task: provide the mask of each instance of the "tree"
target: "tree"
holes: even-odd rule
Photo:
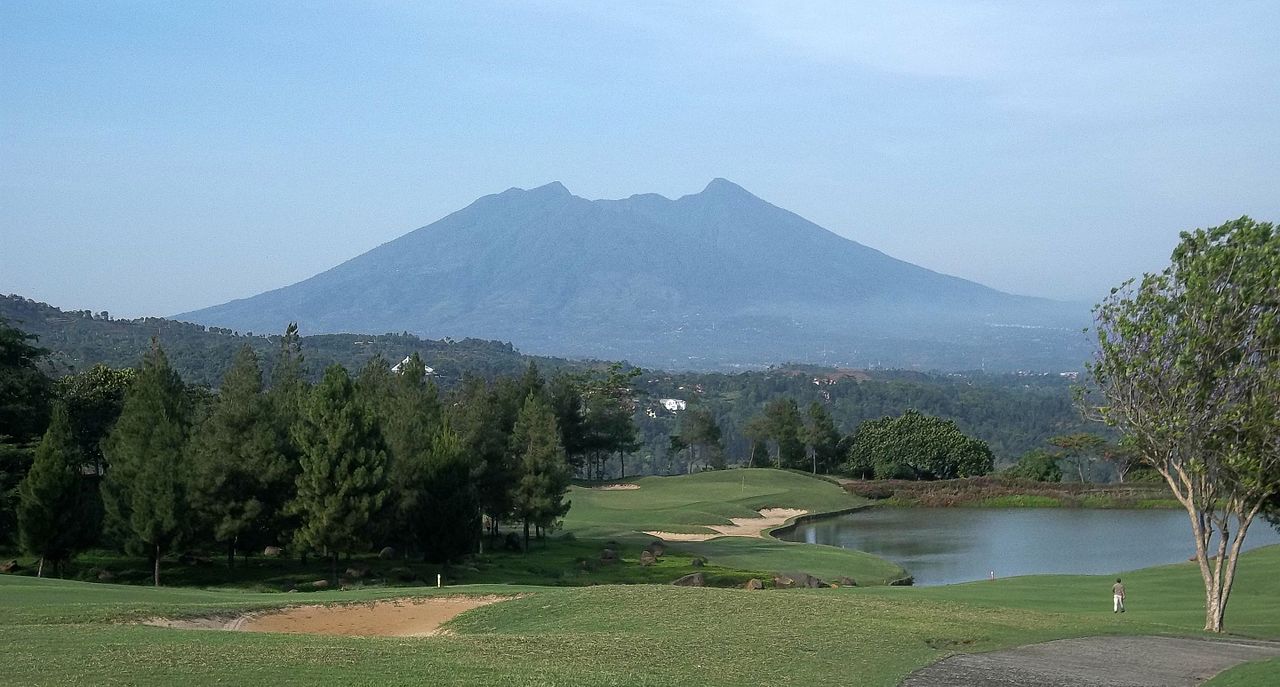
[[[1133,445],[1131,441],[1123,440],[1116,443],[1106,445],[1101,458],[1114,468],[1118,482],[1124,483],[1129,475],[1138,469],[1140,474],[1147,475],[1140,470],[1143,465],[1140,454]],[[1150,474],[1150,469],[1145,472]]]
[[[776,447],[775,464],[778,468],[801,469],[806,467],[805,445],[802,436],[804,429],[799,409],[795,400],[791,398],[777,398],[765,406],[764,415],[767,419],[768,435]]]
[[[109,463],[102,485],[102,494],[107,526],[129,551],[147,555],[153,560],[153,584],[160,585],[160,562],[163,552],[175,546],[186,532],[187,518],[186,468],[184,457],[189,427],[189,398],[182,381],[172,368],[158,342],[154,341],[144,358],[141,370],[126,395],[122,412],[108,439],[105,452]]]
[[[465,453],[471,461],[471,479],[481,511],[489,517],[490,535],[496,535],[499,522],[512,511],[512,490],[516,472],[509,450],[511,425],[506,422],[506,413],[499,402],[501,396],[496,390],[491,392],[483,380],[476,376],[465,375],[459,389],[455,390],[452,408],[451,426],[455,427]]]
[[[1060,482],[1062,478],[1062,472],[1059,466],[1057,457],[1042,449],[1035,449],[1024,454],[1015,465],[1003,472],[1006,476],[1043,482]]]
[[[770,424],[768,419],[765,415],[761,414],[753,417],[748,421],[743,429],[743,434],[747,439],[749,443],[748,467],[755,467],[757,463],[764,465],[768,460],[768,445],[770,433]]]
[[[850,474],[864,477],[869,473],[878,479],[893,478],[928,480],[977,476],[989,473],[993,466],[993,456],[985,442],[967,436],[951,421],[925,415],[912,409],[900,416],[865,422],[859,427],[852,440],[844,470]]]
[[[530,394],[520,411],[512,434],[511,447],[514,463],[519,467],[518,480],[513,498],[515,514],[523,523],[524,550],[528,552],[530,525],[549,526],[568,511],[570,503],[562,499],[570,483],[571,475],[559,437],[559,431],[555,424],[554,414],[545,400],[536,394]]]
[[[831,416],[825,406],[815,400],[809,405],[807,422],[805,429],[805,440],[812,464],[812,471],[815,475],[819,472],[828,473],[836,469],[839,459],[839,444],[841,437]]]
[[[246,344],[238,353],[224,380],[214,408],[194,431],[190,447],[190,500],[209,536],[226,546],[229,567],[234,565],[236,551],[254,550],[280,541],[283,530],[284,507],[292,495],[294,471],[289,458],[288,435],[273,416],[271,403],[264,393],[261,373],[256,353]]]
[[[81,469],[83,461],[64,405],[56,402],[48,429],[38,447],[30,470],[19,486],[20,498],[18,512],[19,537],[22,550],[40,558],[37,576],[42,576],[46,562],[58,566],[72,556],[84,541],[85,515],[81,485]]]
[[[708,408],[695,407],[688,410],[681,419],[680,441],[677,451],[687,447],[692,450],[691,464],[701,459],[704,467],[719,469],[724,467],[724,455],[722,441],[722,432],[714,416]],[[670,446],[677,447],[676,443]]]
[[[578,377],[563,373],[553,378],[548,386],[550,401],[561,436],[561,440],[570,466],[576,470],[583,468],[587,452],[590,448],[590,440],[582,397],[583,381]]]
[[[370,548],[375,516],[380,512],[386,499],[386,453],[384,440],[375,418],[365,405],[356,400],[353,384],[344,368],[335,364],[328,367],[320,384],[314,388],[304,407],[301,420],[295,431],[295,440],[302,449],[301,471],[297,478],[297,495],[289,507],[301,520],[294,539],[298,545],[322,552],[331,559],[334,581],[337,582],[338,554]]]
[[[80,451],[93,475],[101,476],[105,470],[105,461],[102,450],[103,442],[122,411],[126,392],[137,375],[137,370],[129,368],[117,369],[99,364],[83,372],[62,377],[55,384],[55,396],[66,405],[72,428],[80,447]]]
[[[1088,482],[1088,474],[1091,468],[1102,456],[1107,446],[1107,441],[1097,435],[1086,433],[1077,433],[1051,437],[1047,442],[1057,449],[1056,456],[1063,463],[1071,467],[1078,477],[1081,483]]]
[[[1081,404],[1125,435],[1144,462],[1159,472],[1188,514],[1205,592],[1205,631],[1221,632],[1240,551],[1251,522],[1280,488],[1280,235],[1274,226],[1244,218],[1216,227],[1183,233],[1166,270],[1121,285],[1094,309],[1100,350],[1089,368],[1099,399],[1080,393]],[[1216,553],[1208,550],[1216,534]]]
[[[625,478],[625,456],[639,448],[638,431],[634,418],[634,403],[630,384],[641,372],[637,369],[626,370],[620,363],[613,363],[604,377],[589,384],[585,391],[585,421],[588,437],[587,442],[588,450],[597,456],[597,479],[603,479],[605,458],[614,454],[619,458],[621,478]]]
[[[0,544],[6,543],[17,530],[15,512],[18,501],[17,486],[33,461],[35,443],[45,431],[48,418],[51,383],[40,367],[41,360],[48,352],[31,344],[37,337],[10,326],[0,317]]]

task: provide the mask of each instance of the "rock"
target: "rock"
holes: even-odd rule
[[[318,590],[328,589],[330,586],[330,581],[323,579],[319,580],[315,580],[308,585],[312,588]]]
[[[661,557],[665,555],[665,543],[659,540],[655,540],[646,545],[644,550],[652,553],[653,557]]]
[[[416,578],[412,570],[406,567],[395,567],[390,570],[390,575],[397,580],[403,582],[411,582]]]
[[[356,580],[362,579],[370,574],[370,570],[369,566],[360,564],[362,565],[354,565],[345,570],[345,576],[351,579]]]
[[[857,586],[855,580],[846,576],[842,576],[844,577],[840,577],[836,584],[841,587],[853,587]]]
[[[705,587],[705,577],[703,573],[698,572],[686,575],[679,578],[672,582],[673,585],[691,587]]]
[[[749,590],[762,590],[764,586],[763,582],[758,579],[754,578],[747,581],[744,586],[744,589]]]
[[[11,573],[19,571],[21,567],[16,559],[11,559],[0,564],[0,573]]]
[[[111,571],[107,570],[103,570],[98,573],[96,577],[98,581],[103,582],[111,582],[115,580],[115,575]]]
[[[913,576],[908,576],[896,579],[889,582],[889,586],[911,586],[914,584],[914,580]]]
[[[639,564],[646,567],[651,566],[656,562],[656,555],[647,549],[641,552],[639,560]]]
[[[615,549],[607,548],[601,551],[599,558],[601,565],[611,565],[616,564],[620,561],[618,555]]]
[[[707,562],[705,558],[699,556],[692,559],[690,563],[692,567],[699,568],[704,567]]]
[[[379,558],[385,560],[390,560],[396,557],[396,550],[392,547],[388,546],[383,548],[379,552]]]
[[[776,588],[819,588],[827,586],[822,580],[806,573],[800,572],[793,573],[775,573],[773,580]]]
[[[268,546],[263,549],[262,555],[266,557],[280,557],[283,553],[283,548],[276,546]]]

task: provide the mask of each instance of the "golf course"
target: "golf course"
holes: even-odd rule
[[[533,568],[554,576],[544,584],[463,584],[399,588],[371,580],[343,589],[290,594],[230,588],[148,587],[0,575],[0,671],[12,684],[322,684],[345,685],[429,684],[451,685],[896,685],[914,671],[949,656],[998,650],[1064,638],[1142,636],[1206,638],[1203,626],[1203,586],[1191,562],[1122,572],[1130,596],[1127,614],[1112,614],[1109,576],[1040,575],[928,588],[886,586],[904,573],[897,565],[855,552],[749,535],[669,542],[656,565],[642,567],[636,558],[655,532],[709,536],[773,509],[816,514],[866,506],[832,482],[773,470],[728,470],[683,477],[648,477],[614,485],[575,485],[563,530],[551,535],[542,554],[535,545],[520,581],[534,580]],[[553,561],[576,562],[557,546],[576,551],[598,550],[609,543],[619,547],[622,560],[609,567],[614,580],[673,578],[697,569],[724,579],[799,570],[826,579],[844,576],[857,580],[857,587],[790,589],[723,587],[690,588],[665,584],[597,584],[589,575],[575,587],[571,568],[554,573]],[[1270,546],[1244,555],[1227,617],[1228,632],[1236,638],[1280,639],[1280,547]],[[1274,660],[1242,664],[1215,677],[1211,685],[1271,685],[1280,665]],[[516,569],[504,553],[487,574]],[[393,618],[370,629],[369,618]],[[287,617],[272,612],[295,606]],[[211,626],[256,631],[216,631]]]

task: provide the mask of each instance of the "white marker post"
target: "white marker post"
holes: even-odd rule
[[[442,586],[442,574],[438,572],[437,577],[437,588],[441,588]]]

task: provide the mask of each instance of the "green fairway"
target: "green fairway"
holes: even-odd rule
[[[473,610],[450,623],[453,635],[429,638],[349,638],[165,629],[120,623],[154,615],[188,615],[297,603],[298,595],[128,587],[0,576],[0,670],[13,684],[214,684],[269,683],[355,685],[407,684],[564,685],[893,685],[911,670],[954,651],[981,651],[1064,637],[1103,634],[1199,634],[1203,596],[1194,566],[1181,564],[1125,573],[1131,611],[1121,616],[1110,613],[1110,576],[1035,576],[928,589],[896,588],[743,591],[643,585],[572,588],[481,586],[447,589],[444,593],[524,593],[525,597]],[[1227,620],[1230,630],[1256,637],[1280,638],[1280,547],[1271,546],[1245,554]],[[406,593],[435,594],[436,590],[383,589],[309,594],[305,601],[363,601]],[[1269,675],[1272,665],[1240,667],[1238,685],[1261,684],[1249,676]]]
[[[797,473],[768,469],[737,469],[671,477],[644,477],[628,481],[640,489],[614,491],[575,485],[568,494],[573,506],[564,521],[565,529],[581,539],[612,540],[629,545],[654,539],[642,531],[714,534],[706,525],[729,525],[731,518],[757,518],[759,510],[767,508],[792,508],[816,513],[837,512],[868,505],[868,500],[851,495],[832,482]],[[677,555],[702,556],[716,566],[764,575],[780,571],[802,571],[828,580],[847,576],[862,584],[884,584],[907,574],[899,566],[866,553],[838,548],[785,542],[767,537],[720,537],[702,542],[671,542],[668,549]]]
[[[1203,687],[1272,687],[1280,681],[1280,658],[1252,662],[1227,670],[1205,683]]]

